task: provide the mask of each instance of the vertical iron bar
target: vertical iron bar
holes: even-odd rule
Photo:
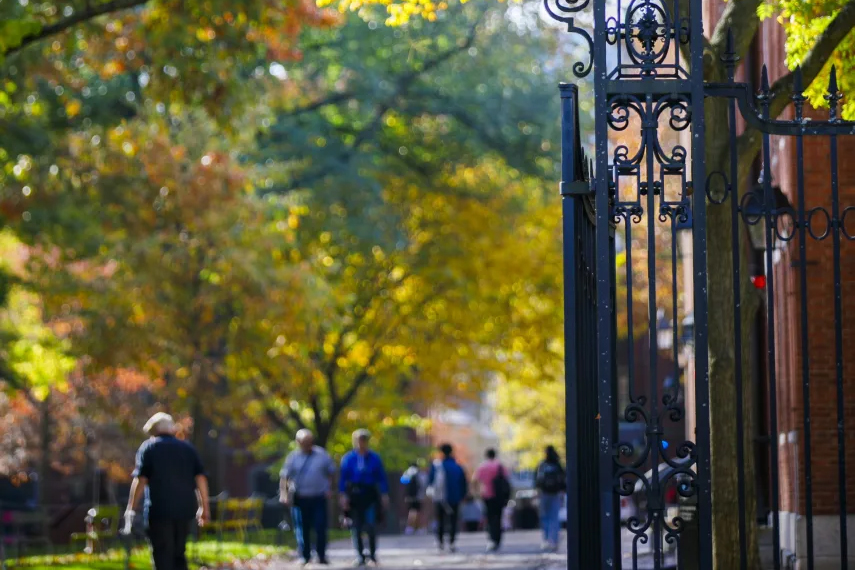
[[[744,461],[745,452],[743,427],[744,423],[743,392],[742,328],[741,313],[742,292],[741,257],[741,239],[739,205],[739,189],[736,100],[729,98],[729,120],[731,163],[730,175],[731,229],[732,248],[734,305],[733,309],[735,345],[735,394],[737,437],[737,482],[739,523],[740,570],[746,570],[748,562],[746,499]],[[734,65],[728,65],[728,77],[730,82],[734,82]],[[732,34],[729,34],[729,43],[732,51]]]
[[[577,264],[576,213],[577,204],[575,199],[565,194],[562,188],[564,287],[565,383],[565,414],[567,474],[567,552],[568,570],[583,570],[579,556],[581,549],[579,515],[579,471],[588,468],[575,459],[579,457],[579,431],[575,420],[579,402],[579,361],[577,357],[577,324],[580,318],[577,300],[577,286],[579,268]],[[562,158],[562,180],[565,184],[575,181],[575,139],[574,108],[578,91],[575,85],[561,84]]]
[[[627,291],[627,338],[628,356],[627,360],[628,384],[628,395],[631,403],[636,402],[636,397],[634,383],[635,379],[634,336],[633,303],[633,286],[632,249],[631,245],[632,239],[632,216],[628,214],[625,217],[626,267]]]
[[[620,565],[620,542],[616,541],[614,529],[619,529],[619,519],[616,515],[616,495],[614,491],[614,480],[615,466],[612,450],[615,439],[613,431],[615,404],[612,400],[613,366],[612,322],[614,315],[610,280],[613,272],[613,258],[609,247],[611,210],[608,165],[607,83],[606,2],[598,1],[594,4],[594,66],[595,106],[596,211],[597,347],[597,374],[599,405],[599,515],[601,527],[601,550],[600,567],[604,570],[612,570]]]
[[[780,520],[779,471],[777,399],[776,355],[774,280],[774,243],[775,231],[772,225],[774,219],[772,213],[776,204],[771,182],[771,166],[770,135],[764,131],[762,138],[763,152],[763,175],[765,239],[767,342],[767,357],[770,409],[770,458],[772,475],[771,480],[773,529],[774,569],[781,570],[780,534]],[[768,86],[767,72],[764,65],[763,71],[764,79],[764,91],[767,95],[763,105],[763,118],[769,121]]]
[[[612,566],[613,570],[622,570],[622,528],[620,522],[620,498],[613,487],[611,495],[611,507],[614,514],[612,527],[609,531],[614,545],[615,556]],[[609,296],[612,308],[616,307],[616,245],[615,234],[611,224],[612,216],[610,211],[609,221],[607,225],[608,245],[610,260],[610,270],[609,274],[610,286]],[[611,399],[616,409],[618,404],[617,360],[614,356],[617,352],[617,322],[613,310],[609,325],[611,332],[611,352],[613,356],[611,362],[611,374],[612,382]],[[612,418],[610,428],[613,438],[619,437],[619,411],[611,414]]]
[[[645,183],[647,187],[647,242],[648,302],[649,372],[651,400],[650,405],[650,416],[647,428],[647,436],[650,440],[652,478],[648,492],[648,504],[657,505],[647,513],[653,517],[652,533],[654,559],[653,564],[654,570],[659,570],[662,565],[662,549],[661,518],[663,513],[659,508],[661,492],[660,487],[659,466],[661,438],[661,427],[659,405],[658,347],[657,328],[658,318],[656,264],[656,225],[655,166],[653,149],[658,135],[658,124],[654,115],[652,94],[646,94],[645,111],[641,148],[646,148],[646,170]]]
[[[679,385],[679,341],[678,318],[678,282],[677,278],[678,252],[678,242],[677,231],[678,217],[680,213],[679,207],[675,207],[671,220],[671,263],[672,273],[671,277],[672,293],[672,346],[673,352],[674,374],[673,379],[675,388]],[[680,392],[677,387],[674,396],[676,400]],[[664,198],[665,188],[665,184],[663,179],[662,190]],[[671,401],[671,406],[675,403]]]
[[[805,499],[807,554],[807,570],[814,570],[813,498],[811,443],[810,368],[808,332],[808,308],[807,251],[807,230],[804,163],[804,136],[800,134],[796,138],[799,241],[800,313],[802,369],[803,412],[804,441]],[[796,511],[800,505],[795,505]]]
[[[833,236],[834,310],[837,399],[838,470],[839,500],[841,570],[848,570],[846,472],[845,429],[844,409],[845,405],[843,358],[842,305],[842,282],[840,262],[840,234],[843,230],[839,215],[838,152],[838,146],[837,135],[831,134],[830,141],[831,180],[832,200],[832,218],[835,226]]]
[[[708,341],[706,197],[703,192],[693,192],[693,199],[694,311],[702,317],[695,320],[696,414],[697,483],[698,487],[699,570],[712,570],[713,559],[712,542],[712,500],[711,495],[709,385]],[[705,164],[704,68],[702,0],[690,0],[690,65],[692,96],[691,155],[692,180],[694,185],[702,185],[706,181]]]

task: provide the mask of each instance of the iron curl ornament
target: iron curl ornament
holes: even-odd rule
[[[578,78],[584,78],[591,72],[594,60],[593,55],[594,48],[593,39],[588,31],[583,28],[577,26],[575,21],[576,15],[586,9],[590,4],[591,0],[544,0],[544,8],[551,18],[557,21],[567,24],[567,29],[568,33],[575,34],[581,37],[584,41],[587,47],[588,59],[587,63],[582,61],[577,61],[572,65],[573,74]]]

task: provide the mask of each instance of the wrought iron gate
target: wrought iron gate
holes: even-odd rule
[[[720,56],[725,83],[705,83],[702,0],[545,0],[545,9],[587,47],[588,59],[573,64],[573,75],[594,80],[580,85],[594,104],[594,162],[588,165],[579,126],[580,87],[562,84],[562,192],[564,223],[568,492],[568,567],[572,570],[627,568],[743,569],[766,568],[854,568],[848,549],[847,504],[852,505],[852,485],[847,486],[847,460],[855,467],[855,455],[846,446],[846,406],[855,399],[855,368],[844,360],[849,328],[844,326],[845,290],[855,275],[843,274],[855,254],[843,245],[855,239],[855,203],[855,167],[841,188],[839,137],[855,134],[855,124],[839,119],[840,96],[832,70],[827,119],[807,118],[800,72],[792,76],[791,121],[772,117],[773,99],[789,82],[770,87],[765,65],[756,97],[748,84],[735,82],[737,59],[731,38]],[[706,150],[705,107],[722,109],[727,139],[720,156]],[[713,521],[726,519],[725,510],[732,514],[735,540],[713,552]],[[825,345],[811,340],[812,316],[823,313],[834,347],[811,359]],[[733,449],[733,485],[713,477],[712,452],[720,459]],[[834,489],[816,492],[817,466],[832,465]],[[806,183],[806,169],[828,175],[821,192]],[[777,188],[772,174],[793,173],[785,189]],[[829,149],[805,163],[805,146]],[[831,395],[832,406],[818,407],[816,394]],[[754,511],[757,503],[768,523],[757,527]],[[742,160],[759,150],[759,167]],[[716,419],[716,445],[711,438],[711,412]],[[594,34],[579,24],[592,18]],[[823,438],[834,433],[833,452]],[[816,535],[823,534],[823,552],[817,547]],[[710,338],[709,322],[720,324]],[[826,533],[837,537],[833,549]],[[731,498],[736,509],[721,504]]]

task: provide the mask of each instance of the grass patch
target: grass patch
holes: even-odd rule
[[[198,541],[190,540],[187,546],[188,563],[191,568],[204,568],[263,567],[270,560],[290,553],[295,545],[294,532],[288,532],[278,538],[275,531],[266,531],[246,544],[232,537],[227,537],[220,543],[213,539],[207,539]],[[7,560],[7,569],[46,570],[62,569],[67,570],[125,570],[126,551],[117,545],[106,552],[93,554],[79,552],[56,554],[42,554]],[[140,543],[131,552],[130,567],[134,570],[151,570],[150,551],[145,543]],[[349,536],[346,532],[332,528],[330,532],[330,540],[336,540]],[[283,540],[284,544],[276,545],[277,539]],[[6,551],[11,555],[15,553]]]
[[[254,560],[262,562],[287,553],[290,549],[267,545],[226,542],[205,541],[194,544],[188,544],[188,560],[191,566],[212,568],[233,566],[238,563]],[[67,570],[124,570],[126,554],[123,549],[112,549],[106,552],[91,555],[83,553],[31,556],[7,562],[10,569],[18,568],[30,570],[43,570],[61,568]],[[138,546],[131,551],[130,567],[136,570],[151,570],[150,555],[149,549],[144,546]]]

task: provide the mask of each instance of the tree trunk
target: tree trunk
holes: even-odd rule
[[[708,203],[707,234],[708,306],[719,308],[708,312],[710,372],[710,400],[714,567],[718,570],[732,570],[741,568],[739,517],[738,473],[744,474],[745,492],[744,502],[749,570],[760,570],[756,518],[756,486],[754,478],[753,401],[750,368],[749,333],[760,302],[756,291],[749,287],[747,233],[741,227],[739,244],[741,279],[740,286],[741,298],[742,354],[736,354],[735,297],[733,283],[734,272],[731,201],[740,198],[732,195],[722,205]],[[730,156],[727,105],[724,100],[706,99],[706,154],[707,174],[718,170],[730,177]],[[741,471],[737,458],[738,427],[740,428],[744,449]],[[742,391],[737,395],[737,357],[742,359]],[[737,426],[737,398],[741,399],[743,407],[743,425]],[[739,188],[744,191],[746,181],[740,181]]]

